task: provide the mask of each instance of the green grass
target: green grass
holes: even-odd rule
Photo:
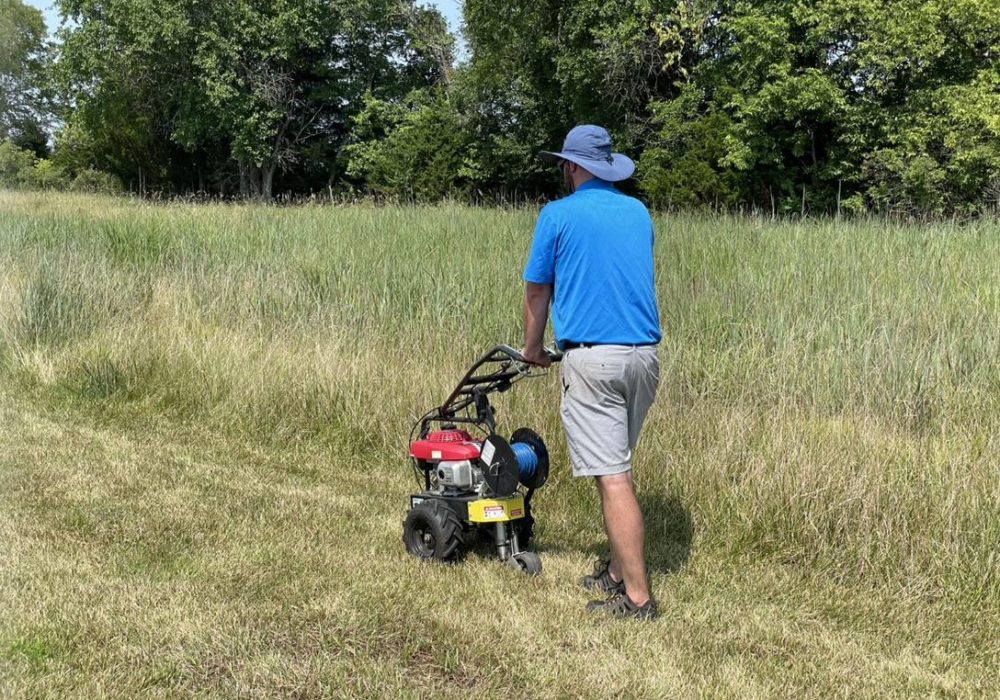
[[[519,275],[530,239],[533,211],[384,207],[152,206],[126,200],[0,193],[0,610],[0,696],[468,697],[519,693],[531,697],[993,696],[1000,692],[996,631],[1000,626],[1000,398],[1000,227],[993,223],[908,228],[874,221],[786,223],[737,218],[661,217],[658,222],[659,294],[664,327],[662,390],[637,454],[636,473],[647,518],[650,562],[663,616],[655,625],[603,624],[587,617],[575,582],[604,544],[592,486],[568,478],[554,375],[521,386],[496,400],[506,429],[530,424],[549,439],[556,470],[537,500],[538,543],[546,568],[543,578],[529,581],[476,554],[459,567],[423,566],[402,551],[400,525],[413,482],[404,455],[411,422],[447,393],[472,359],[492,344],[521,338]]]

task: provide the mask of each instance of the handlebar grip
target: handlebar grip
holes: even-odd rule
[[[495,351],[499,351],[506,355],[516,362],[525,362],[525,358],[522,356],[520,351],[506,344],[503,344],[496,346]]]
[[[504,344],[496,346],[495,350],[499,351],[505,354],[513,360],[525,364],[530,364],[522,355],[520,350],[515,349],[508,345]],[[544,350],[550,361],[554,363],[562,360],[563,352],[557,349],[546,347]]]

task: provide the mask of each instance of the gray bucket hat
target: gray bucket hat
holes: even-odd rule
[[[595,176],[606,181],[615,182],[627,179],[635,172],[635,164],[631,159],[621,153],[613,153],[611,149],[612,142],[609,134],[604,128],[594,125],[581,125],[573,128],[567,135],[561,152],[542,151],[539,155],[543,162],[554,163],[560,160],[567,160],[577,164]]]

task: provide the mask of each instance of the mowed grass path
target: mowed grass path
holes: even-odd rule
[[[998,341],[1000,231],[993,225],[907,229],[871,224],[777,224],[731,219],[660,219],[660,291],[666,332],[662,393],[638,455],[637,473],[647,514],[654,585],[664,616],[654,624],[607,623],[587,617],[576,581],[603,547],[597,505],[589,485],[568,479],[557,411],[557,379],[550,375],[498,399],[504,426],[533,425],[552,443],[557,472],[537,501],[544,577],[528,580],[476,554],[458,567],[425,566],[404,553],[399,530],[412,480],[403,457],[411,421],[448,391],[468,362],[491,343],[519,339],[519,270],[529,241],[532,212],[389,208],[152,207],[126,201],[0,194],[0,697],[497,697],[663,697],[996,696],[998,680]]]
[[[3,427],[4,558],[0,587],[4,607],[2,681],[5,697],[156,697],[496,697],[509,693],[533,697],[673,697],[988,696],[995,680],[988,623],[949,606],[902,598],[891,591],[832,586],[821,573],[696,546],[681,572],[654,576],[664,615],[656,624],[609,624],[589,618],[582,610],[586,597],[574,582],[590,561],[585,550],[542,544],[546,575],[532,581],[478,556],[457,567],[424,566],[402,553],[399,538],[401,494],[368,478],[400,466],[384,459],[346,469],[324,450],[262,450],[170,425],[136,431],[110,429],[59,411],[41,411],[5,395],[0,400]],[[593,507],[580,513],[589,544],[598,541]]]

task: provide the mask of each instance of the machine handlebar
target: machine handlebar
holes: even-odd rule
[[[499,344],[479,358],[472,366],[443,404],[425,418],[425,422],[437,420],[454,419],[458,412],[476,403],[477,399],[494,392],[504,392],[515,382],[532,374],[537,365],[528,362],[519,351],[506,344]],[[561,361],[563,353],[557,350],[546,347],[546,351],[552,363]]]
[[[511,359],[522,364],[534,366],[534,364],[527,361],[523,356],[520,351],[513,348],[507,345],[499,345],[494,348],[495,351],[501,351],[507,353]],[[547,347],[543,349],[548,356],[550,362],[555,363],[560,362],[563,356],[563,352],[557,349]]]

